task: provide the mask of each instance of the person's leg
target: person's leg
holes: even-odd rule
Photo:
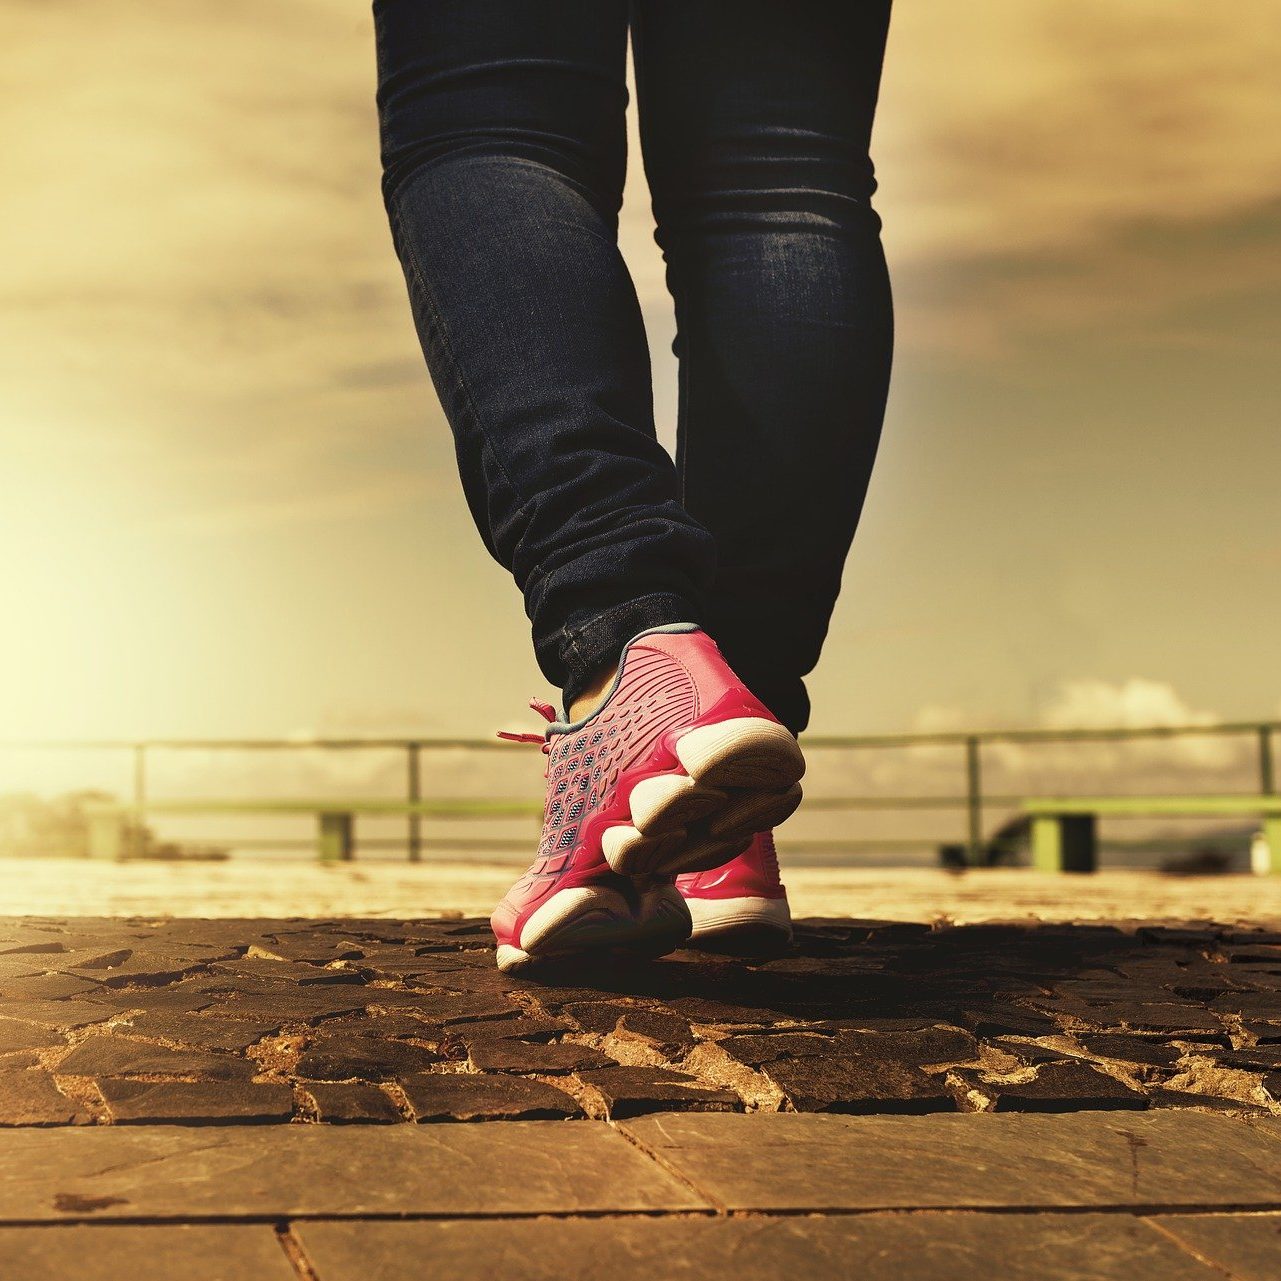
[[[424,351],[451,426],[468,503],[488,549],[512,571],[523,592],[541,668],[571,703],[601,671],[611,669],[627,640],[650,626],[701,620],[714,557],[712,539],[679,504],[675,470],[654,435],[648,351],[638,302],[615,240],[625,165],[627,0],[375,0],[384,194]]]
[[[538,854],[490,916],[500,968],[519,969],[569,955],[606,949],[656,955],[675,948],[690,933],[691,917],[671,877],[724,863],[747,846],[761,822],[779,821],[796,806],[804,761],[794,738],[736,676],[698,624],[713,566],[713,539],[679,504],[675,470],[654,435],[647,349],[640,311],[615,241],[625,159],[623,75],[628,12],[622,0],[381,0],[376,4],[385,195],[423,346],[455,436],[467,498],[488,545],[523,587],[541,665],[571,705],[605,670],[619,668],[601,703],[577,721],[559,722],[546,704],[547,799]]]
[[[679,467],[685,509],[715,537],[719,562],[705,624],[738,674],[795,733],[804,728],[810,708],[802,679],[818,660],[875,457],[888,386],[892,336],[889,284],[870,198],[875,188],[868,146],[888,20],[889,0],[795,0],[783,6],[767,0],[641,0],[633,7],[637,79],[646,170],[677,312],[680,371]]]

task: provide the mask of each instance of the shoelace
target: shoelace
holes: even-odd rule
[[[504,740],[540,746],[544,754],[550,754],[550,743],[545,733],[497,731],[496,737]],[[553,705],[533,697],[529,702],[529,707],[540,714],[549,723],[556,721],[557,715]]]

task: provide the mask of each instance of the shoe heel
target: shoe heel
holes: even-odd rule
[[[756,717],[741,717],[687,730],[675,743],[675,755],[688,775],[704,786],[721,789],[779,792],[789,791],[805,773],[804,758],[796,739],[786,728],[776,722]]]

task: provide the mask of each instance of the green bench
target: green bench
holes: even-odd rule
[[[1260,817],[1268,857],[1255,862],[1254,871],[1281,876],[1281,795],[1248,795],[1150,796],[1039,798],[1024,801],[1023,810],[1030,817],[1032,865],[1038,870],[1061,872],[1092,872],[1097,866],[1097,819],[1104,817]]]
[[[423,800],[417,801],[387,799],[337,800],[327,798],[315,800],[207,799],[151,800],[142,805],[100,805],[88,809],[88,852],[91,857],[113,859],[128,856],[136,827],[152,815],[238,816],[243,815],[291,816],[314,815],[317,822],[317,849],[321,861],[349,861],[355,853],[355,820],[359,816],[440,818],[438,819],[537,817],[542,813],[541,803],[521,801]]]

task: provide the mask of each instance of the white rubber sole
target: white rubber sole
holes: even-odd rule
[[[693,922],[691,945],[749,955],[780,950],[790,944],[792,937],[790,910],[786,898],[739,897],[724,899],[687,899],[686,904]]]
[[[631,822],[607,829],[602,836],[603,856],[614,871],[625,876],[670,875],[707,870],[721,866],[746,850],[756,832],[779,826],[799,806],[805,762],[795,737],[776,721],[746,716],[688,730],[674,744],[681,771],[643,779],[633,787],[629,800]]]
[[[519,945],[499,944],[496,954],[497,967],[505,972],[520,971],[544,961],[588,953],[623,952],[640,957],[660,957],[682,946],[693,928],[689,908],[674,886],[667,884],[642,891],[635,906],[621,892],[606,886],[582,886],[556,893],[533,913],[522,928]]]

